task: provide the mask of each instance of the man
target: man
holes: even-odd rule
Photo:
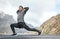
[[[33,29],[27,26],[24,21],[24,16],[28,10],[30,8],[27,7],[23,8],[23,6],[19,6],[19,9],[17,11],[18,19],[17,17],[18,23],[11,24],[10,26],[13,33],[12,35],[16,35],[17,33],[15,31],[14,27],[17,28],[24,28],[29,31],[34,31],[38,32],[38,36],[39,34],[40,36],[41,32],[35,29]]]

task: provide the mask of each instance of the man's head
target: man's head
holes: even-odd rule
[[[23,10],[23,6],[19,6],[19,11],[21,12]]]

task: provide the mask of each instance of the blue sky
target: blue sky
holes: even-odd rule
[[[57,7],[57,11],[60,15],[60,4],[57,4],[56,9]]]
[[[58,15],[56,14],[60,14],[60,0],[0,0],[0,11],[3,11],[7,14],[12,15],[15,20],[17,21],[17,16],[16,11],[18,10],[18,6],[21,5],[25,7],[28,6],[29,8],[29,9],[25,16],[25,22],[34,26],[34,27],[39,26],[44,22],[53,16]]]
[[[56,3],[56,9],[58,14],[60,14],[60,0],[57,0]]]

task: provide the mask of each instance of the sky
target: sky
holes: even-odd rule
[[[60,14],[60,0],[0,0],[0,11],[2,11],[7,14],[12,15],[15,21],[17,22],[17,16],[16,12],[18,9],[19,5],[21,5],[25,7],[29,7],[29,9],[25,16],[25,18],[24,18],[26,23],[33,25],[35,27],[39,26],[44,22],[49,19],[53,16],[58,15],[56,14]]]

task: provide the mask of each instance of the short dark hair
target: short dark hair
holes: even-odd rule
[[[19,7],[23,8],[24,7],[20,5]]]

